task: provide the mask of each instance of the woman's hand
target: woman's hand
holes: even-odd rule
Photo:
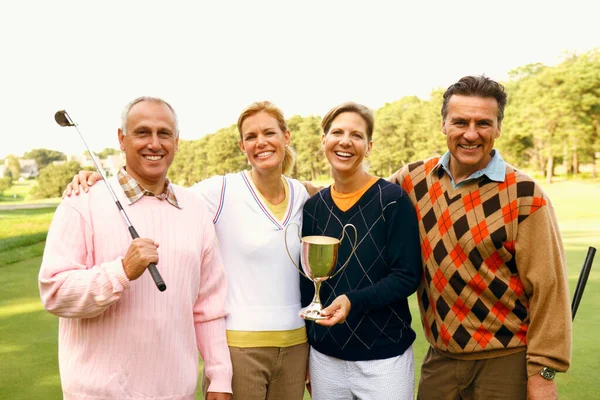
[[[73,178],[71,182],[67,186],[62,196],[63,198],[66,196],[70,197],[72,193],[79,196],[80,189],[87,193],[89,189],[89,187],[102,178],[98,172],[88,171],[83,170],[76,174]]]
[[[332,326],[336,324],[340,324],[344,322],[351,308],[351,304],[350,301],[346,295],[340,295],[327,307],[321,311],[322,315],[328,316],[328,318],[323,320],[317,320],[316,323],[325,326]]]

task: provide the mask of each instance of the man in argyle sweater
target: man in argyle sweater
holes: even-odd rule
[[[550,399],[558,397],[554,376],[555,371],[565,372],[570,365],[572,328],[564,251],[554,211],[549,199],[534,180],[505,162],[493,147],[494,141],[500,134],[506,95],[502,86],[489,78],[468,76],[450,86],[444,95],[442,132],[447,136],[448,151],[443,156],[409,164],[389,179],[404,187],[416,209],[419,225],[424,270],[418,294],[423,326],[430,348],[423,362],[419,390],[419,399]]]

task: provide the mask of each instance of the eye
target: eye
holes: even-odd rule
[[[334,135],[338,135],[342,134],[341,130],[337,130],[338,129],[329,132],[331,133],[329,134]]]
[[[269,131],[264,134],[267,136],[272,136],[276,134],[277,133],[273,131]]]
[[[251,134],[249,134],[244,137],[245,142],[246,141],[250,141],[254,139],[255,139],[255,135]]]
[[[363,139],[363,135],[361,133],[355,132],[351,135],[355,138],[358,139]]]
[[[161,131],[159,132],[159,136],[160,136],[164,138],[170,138],[172,136],[171,132],[167,131]]]

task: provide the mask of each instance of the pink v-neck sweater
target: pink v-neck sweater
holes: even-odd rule
[[[216,242],[213,224],[202,201],[186,189],[175,187],[176,194],[182,210],[154,197],[145,196],[130,206],[116,181],[111,181],[130,219],[142,238],[150,238],[159,244],[159,261],[157,266],[167,286],[165,293],[158,291],[148,272],[130,283],[124,273],[121,260],[130,245],[131,239],[123,219],[104,185],[96,185],[86,194],[65,199],[57,209],[49,231],[39,278],[41,298],[46,309],[59,317],[59,364],[64,399],[194,399],[198,376],[198,348],[204,361],[206,372],[211,381],[209,392],[231,392],[232,370],[225,332],[225,300],[227,283]]]

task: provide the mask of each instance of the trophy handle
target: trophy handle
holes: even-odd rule
[[[340,243],[341,243],[345,235],[347,227],[351,227],[354,231],[355,235],[354,244],[352,248],[352,250],[347,260],[340,269],[328,278],[332,278],[334,277],[342,271],[344,270],[344,269],[348,264],[354,254],[357,247],[357,242],[358,236],[357,231],[354,225],[350,224],[345,224],[342,230],[342,238],[341,236]]]
[[[290,222],[286,227],[284,231],[284,240],[286,251],[291,261],[295,268],[299,271],[301,275],[308,279],[310,279],[298,266],[293,258],[290,253],[288,248],[287,241],[287,234],[288,228],[292,225],[298,226],[297,227],[297,236],[301,243],[300,230],[300,225],[294,222]]]

